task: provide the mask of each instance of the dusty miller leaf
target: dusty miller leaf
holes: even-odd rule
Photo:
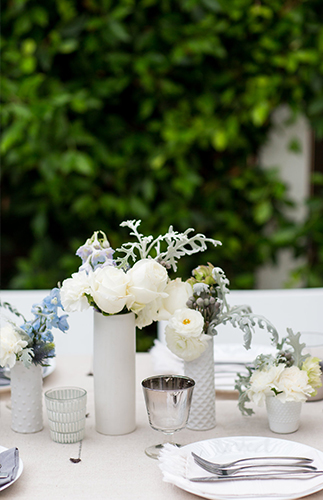
[[[309,354],[306,354],[302,355],[302,350],[306,347],[305,343],[300,344],[300,336],[301,336],[300,332],[294,334],[291,328],[287,328],[288,335],[285,340],[285,343],[291,346],[293,350],[292,355],[294,359],[294,364],[299,368],[301,368],[303,363],[308,356],[309,358]]]
[[[24,363],[25,367],[29,368],[32,362],[33,354],[33,352],[31,348],[26,348],[21,351],[21,353],[19,359]]]
[[[207,243],[212,243],[214,246],[221,245],[221,242],[206,237],[202,234],[197,234],[190,237],[190,233],[195,230],[189,228],[183,233],[179,233],[173,230],[171,225],[168,231],[165,235],[160,235],[154,239],[153,236],[145,236],[137,231],[141,221],[124,221],[119,225],[128,227],[132,230],[130,234],[135,237],[137,241],[123,244],[117,251],[123,253],[124,257],[117,257],[115,260],[118,266],[122,268],[130,267],[129,260],[136,261],[138,253],[141,260],[150,257],[151,257],[164,265],[168,268],[172,267],[175,272],[177,269],[177,262],[183,255],[191,255],[195,253],[203,251],[207,249]],[[166,245],[166,250],[161,249]]]

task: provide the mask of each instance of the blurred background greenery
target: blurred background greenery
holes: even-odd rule
[[[323,139],[323,4],[321,0],[84,0],[11,0],[2,2],[2,128],[2,244],[1,273],[3,289],[49,289],[76,271],[80,263],[74,252],[97,228],[105,231],[114,249],[129,239],[128,231],[118,226],[124,219],[142,219],[141,232],[156,235],[173,225],[178,232],[190,227],[223,242],[222,246],[181,262],[178,274],[187,280],[193,267],[207,261],[224,268],[233,288],[251,288],[255,286],[255,273],[262,264],[276,260],[279,249],[288,248],[297,256],[306,256],[304,266],[294,270],[291,282],[302,281],[304,286],[323,286],[323,172],[314,173],[312,195],[308,201],[309,210],[305,221],[297,224],[289,215],[293,206],[288,190],[277,169],[264,170],[259,163],[259,152],[273,127],[273,112],[281,105],[289,106],[291,121],[301,114],[308,119],[316,140]],[[289,145],[297,151],[297,142]],[[150,342],[143,339],[143,349]]]

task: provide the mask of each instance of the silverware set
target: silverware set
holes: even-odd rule
[[[314,460],[304,457],[278,456],[245,458],[228,463],[217,463],[211,462],[203,458],[192,452],[194,462],[204,470],[213,475],[209,476],[190,478],[190,481],[197,482],[214,482],[238,480],[269,479],[310,479],[318,475],[322,475],[323,471],[318,471],[316,466],[310,465]]]

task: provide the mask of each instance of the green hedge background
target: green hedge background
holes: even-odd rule
[[[273,126],[272,113],[281,105],[289,106],[291,122],[301,113],[308,118],[317,138],[323,138],[323,3],[319,0],[296,1],[266,0],[259,2],[247,0],[49,0],[44,3],[33,0],[3,1],[1,24],[2,72],[2,171],[2,288],[32,289],[51,288],[75,271],[81,263],[74,252],[97,228],[105,231],[114,248],[128,240],[128,232],[118,226],[124,219],[142,219],[142,232],[156,235],[167,230],[169,225],[180,231],[190,227],[223,242],[223,246],[182,262],[178,273],[186,280],[193,266],[209,261],[224,268],[234,288],[252,288],[255,284],[255,272],[262,264],[275,259],[280,248],[292,248],[296,255],[309,255],[309,264],[293,272],[292,282],[302,279],[306,286],[323,286],[323,178],[319,173],[315,176],[316,195],[309,200],[310,212],[304,224],[298,225],[285,215],[292,206],[287,189],[276,170],[265,171],[260,168],[258,154]],[[299,145],[294,140],[289,147],[296,151]]]

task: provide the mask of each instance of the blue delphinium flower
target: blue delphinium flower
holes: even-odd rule
[[[104,232],[102,231],[95,231],[91,238],[87,239],[84,245],[83,245],[76,251],[76,255],[82,259],[82,264],[79,269],[79,271],[85,270],[87,273],[94,270],[99,267],[111,266],[115,266],[115,263],[113,259],[114,250],[112,249],[108,240]]]
[[[55,356],[55,351],[54,338],[51,332],[52,328],[57,328],[64,332],[68,330],[69,326],[67,321],[68,315],[64,314],[59,317],[57,309],[62,308],[60,297],[60,292],[58,288],[54,288],[49,295],[45,297],[41,303],[33,305],[31,311],[34,315],[34,320],[26,321],[21,325],[20,329],[28,343],[27,347],[31,357],[29,361],[35,364],[40,364],[46,367],[46,360]]]

